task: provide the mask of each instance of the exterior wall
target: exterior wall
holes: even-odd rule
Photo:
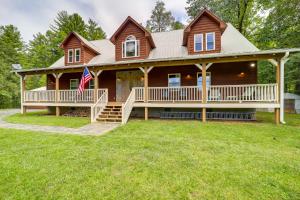
[[[142,30],[135,25],[133,23],[129,22],[122,32],[119,35],[116,39],[115,47],[115,51],[116,61],[123,60],[142,59],[144,59],[148,57],[151,49],[149,41],[146,39],[145,34]],[[122,44],[129,35],[133,35],[137,38],[136,39],[140,41],[140,46],[139,57],[123,58],[122,57]]]
[[[191,27],[191,30],[188,36],[187,45],[188,53],[191,54],[200,54],[215,53],[219,53],[221,50],[221,31],[219,26],[215,21],[204,15]],[[215,50],[210,51],[206,51],[206,37],[205,33],[209,33],[210,32],[215,32]],[[199,33],[203,33],[203,51],[198,52],[194,52],[194,34],[198,34]]]
[[[211,73],[211,85],[226,85],[249,84],[257,84],[257,68],[250,68],[250,62],[241,62],[239,63],[226,63],[214,64],[206,71]],[[161,67],[153,68],[149,74],[149,87],[168,87],[168,74],[177,73],[181,73],[181,86],[197,86],[197,72],[201,72],[196,66],[190,65],[192,66],[183,66]],[[108,88],[109,94],[109,101],[116,101],[116,71],[111,70],[109,71],[103,71],[99,76],[99,88]],[[66,73],[61,76],[60,81],[60,89],[69,89],[70,79],[76,78],[80,80],[82,73]],[[47,77],[47,90],[55,89],[55,79],[50,73]],[[245,75],[244,77],[239,77],[239,75],[242,71]],[[188,74],[190,77],[188,78]]]
[[[84,47],[79,39],[72,35],[68,40],[66,44],[64,45],[65,59],[65,65],[69,65],[80,64],[88,63],[96,54],[88,48]],[[81,49],[80,60],[80,62],[74,62],[75,60],[75,50],[73,53],[73,61],[72,63],[68,63],[68,49],[76,49],[79,48]]]

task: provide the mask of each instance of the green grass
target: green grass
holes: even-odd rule
[[[4,199],[148,199],[300,199],[300,128],[296,126],[284,125],[277,126],[271,123],[259,123],[209,122],[205,124],[195,121],[167,121],[150,120],[146,122],[141,120],[132,120],[128,124],[100,137],[48,134],[4,129],[0,129],[0,197]]]
[[[60,126],[72,128],[77,128],[85,125],[90,123],[90,119],[86,117],[69,117],[61,116],[57,117],[54,115],[49,115],[48,116],[47,111],[40,111],[36,112],[29,112],[25,114],[21,114],[19,113],[6,117],[4,120],[11,123],[30,124],[40,125],[55,126]]]
[[[292,126],[296,126],[300,127],[300,114],[290,114],[286,113],[284,117],[285,119],[286,124]],[[266,123],[270,123],[274,124],[274,113],[261,112],[257,112],[257,121],[260,122]]]

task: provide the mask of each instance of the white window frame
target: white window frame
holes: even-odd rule
[[[194,52],[199,52],[203,51],[203,33],[196,33],[198,34],[194,34]],[[201,42],[202,46],[201,44],[201,50],[196,50],[196,37],[199,35],[201,35],[202,40]]]
[[[75,90],[78,89],[79,83],[79,79],[70,79],[69,86],[70,91],[71,90]],[[76,89],[72,89],[71,86],[72,84],[71,83],[72,81],[76,81],[77,83],[77,88]]]
[[[74,59],[74,53],[73,49],[68,49],[68,55],[67,60],[68,62],[66,63],[73,63]],[[72,59],[70,62],[70,52],[72,52]]]
[[[174,87],[174,86],[170,86],[169,81],[171,75],[177,75],[175,76],[179,75],[179,86],[175,86],[176,87],[181,87],[181,73],[170,73],[172,74],[168,74],[168,87]]]
[[[95,87],[94,83],[95,85],[94,79],[91,79],[89,82],[88,90],[89,89],[94,89]],[[92,83],[94,84],[91,84]],[[92,86],[94,87],[91,87]]]
[[[215,50],[215,32],[208,32],[210,33],[206,33],[206,51],[211,51]],[[209,35],[212,34],[213,36],[213,43],[214,41],[213,49],[208,49],[208,35]]]
[[[81,48],[77,48],[74,50],[75,54],[75,62],[80,62],[81,54]],[[79,50],[79,60],[77,60],[77,50]]]
[[[196,83],[198,88],[199,86],[200,88],[200,85],[198,85],[198,78],[200,74],[202,77],[202,72],[197,72],[197,76],[196,79],[197,83]],[[206,77],[209,76],[210,76],[210,87],[211,85],[212,77],[211,76],[211,72],[206,72]],[[207,83],[206,86],[207,87],[208,87]],[[201,91],[202,89],[202,87],[200,89]],[[203,85],[202,84],[201,82],[201,86]]]
[[[125,41],[123,42],[122,43],[122,58],[128,58],[139,57],[140,51],[139,53],[140,49],[140,41],[136,39],[132,39],[128,40],[127,38],[132,37],[136,38],[134,37],[136,36],[130,35],[128,36],[127,36]],[[126,51],[127,43],[129,43],[130,42],[135,42],[135,55],[133,56],[128,56],[126,55]]]

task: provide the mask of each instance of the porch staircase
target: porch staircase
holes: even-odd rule
[[[110,122],[121,123],[122,121],[122,105],[116,104],[107,104],[103,110],[97,118],[96,120],[102,122]]]

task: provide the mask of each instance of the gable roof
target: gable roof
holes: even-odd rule
[[[230,54],[236,54],[254,52],[259,52],[259,50],[236,29],[229,22],[226,29],[221,37],[221,52],[217,53],[201,55],[189,55],[187,48],[188,47],[182,46],[182,38],[184,33],[183,29],[165,32],[161,32],[153,33],[151,35],[157,47],[151,50],[149,56],[146,60],[155,60],[168,59],[187,58],[209,56],[214,56]],[[126,61],[115,61],[115,47],[113,43],[108,39],[104,39],[102,40],[88,41],[96,47],[98,51],[101,51],[101,55],[97,55],[89,61],[88,65],[102,65],[110,63],[122,63]],[[57,61],[50,66],[51,68],[64,67],[64,57],[63,57]]]
[[[184,30],[183,40],[182,45],[184,45],[184,47],[187,43],[187,39],[188,35],[190,32],[193,25],[204,15],[208,16],[210,18],[216,22],[217,23],[218,23],[222,33],[224,32],[227,26],[227,24],[217,16],[213,13],[207,9],[206,8],[202,10],[195,18]]]
[[[121,32],[123,31],[127,24],[131,22],[132,23],[135,25],[144,32],[145,36],[148,40],[152,48],[154,48],[156,47],[150,32],[147,30],[140,24],[136,21],[130,16],[129,15],[126,19],[120,26],[117,30],[112,36],[110,39],[110,40],[114,45],[116,41],[116,39]]]
[[[82,42],[83,46],[85,46],[97,54],[100,54],[100,52],[97,48],[97,47],[92,44],[92,43],[76,32],[72,31],[74,32],[70,32],[68,36],[64,39],[60,46],[62,49],[64,45],[67,42],[71,36],[74,36]]]

